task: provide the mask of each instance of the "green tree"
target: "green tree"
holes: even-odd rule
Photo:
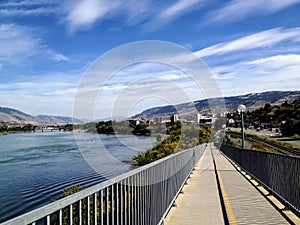
[[[284,122],[281,127],[281,131],[282,135],[287,137],[290,136],[294,135],[295,133],[294,127],[295,123],[295,121],[290,119],[286,121],[285,120],[285,124]]]

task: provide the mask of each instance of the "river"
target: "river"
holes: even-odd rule
[[[76,134],[76,141],[73,133],[69,132],[36,132],[34,133],[20,133],[0,136],[0,222],[32,210],[51,202],[51,200],[56,199],[62,192],[66,188],[79,185],[88,187],[133,169],[133,166],[124,162],[132,159],[133,156],[151,147],[155,141],[154,137],[123,135],[101,135],[84,133]],[[101,170],[96,172],[89,164],[89,158],[85,155],[91,155],[101,166]],[[107,157],[102,160],[101,155],[109,155],[112,160],[108,162]],[[99,145],[99,139],[103,145]]]

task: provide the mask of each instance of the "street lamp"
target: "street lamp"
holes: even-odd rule
[[[223,124],[222,126],[224,133],[223,138],[225,146],[226,144],[226,124]]]
[[[242,149],[246,148],[245,147],[244,138],[244,114],[246,111],[246,106],[242,104],[238,106],[238,110],[237,108],[239,114],[241,114],[241,123],[242,139]]]

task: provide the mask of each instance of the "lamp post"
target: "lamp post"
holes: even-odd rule
[[[238,106],[238,110],[237,108],[239,114],[241,114],[241,123],[242,139],[242,149],[246,148],[245,147],[244,138],[244,114],[246,111],[246,106],[242,104]]]
[[[226,124],[223,124],[222,126],[224,133],[223,137],[224,143],[225,146],[226,144]]]

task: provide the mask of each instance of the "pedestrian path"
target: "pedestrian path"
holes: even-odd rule
[[[179,195],[176,201],[177,206],[172,208],[164,221],[164,225],[202,225],[200,224],[211,225],[226,224],[226,220],[230,224],[246,224],[283,225],[289,223],[244,176],[239,173],[235,168],[212,144],[209,144],[201,157],[195,170],[191,177],[188,181],[188,185],[183,188],[183,194]],[[217,170],[215,173],[213,159],[214,157]],[[221,202],[225,206],[222,211]],[[222,195],[222,202],[220,199],[220,192]],[[219,180],[219,190],[218,187],[218,182]],[[216,174],[218,174],[218,181]]]
[[[172,208],[164,222],[165,225],[190,225],[203,224],[207,225],[212,224],[216,225],[219,224],[224,224],[224,223],[217,185],[212,156],[210,150],[206,149],[200,159],[190,179],[188,179],[188,185],[185,185],[183,189],[183,194],[179,195],[176,201],[177,206]]]

